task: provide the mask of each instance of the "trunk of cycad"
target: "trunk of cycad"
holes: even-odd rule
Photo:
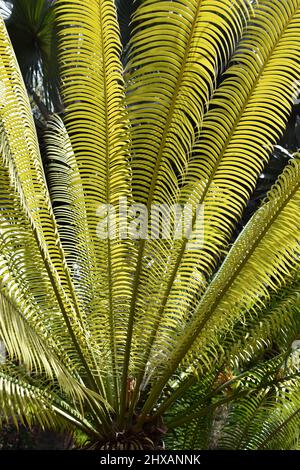
[[[167,431],[167,429],[161,418],[159,418],[155,421],[150,420],[146,422],[141,430],[135,428],[135,424],[138,418],[134,416],[134,421],[131,427],[122,432],[114,431],[107,438],[97,442],[90,442],[84,446],[84,450],[164,450],[164,445],[163,438]]]

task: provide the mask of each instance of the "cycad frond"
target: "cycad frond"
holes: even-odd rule
[[[272,292],[278,291],[293,274],[299,265],[299,243],[300,225],[299,212],[300,182],[299,173],[300,169],[299,158],[294,158],[286,168],[268,195],[268,200],[255,214],[235,242],[220,269],[213,279],[199,302],[192,319],[181,333],[177,329],[173,333],[173,341],[166,343],[166,350],[161,349],[161,355],[169,358],[167,369],[162,365],[162,378],[154,387],[145,406],[145,411],[155,395],[169,379],[179,365],[183,360],[187,367],[194,367],[202,371],[211,366],[215,358],[222,354],[223,346],[220,340],[222,330],[230,329],[238,319],[243,318],[245,312],[254,310],[268,301]],[[175,338],[177,339],[177,345],[174,350]],[[268,260],[264,257],[268,252]]]
[[[223,430],[223,434],[219,444],[220,448],[241,449],[273,449],[277,450],[287,448],[292,449],[299,440],[300,407],[299,400],[299,375],[294,378],[281,379],[277,384],[263,389],[245,398],[238,399],[233,404],[228,416],[228,421]]]
[[[209,1],[185,0],[176,2],[148,0],[140,5],[134,15],[134,26],[126,74],[128,114],[131,126],[131,145],[133,178],[132,187],[134,200],[150,209],[152,204],[172,204],[180,202],[179,197],[191,151],[202,126],[203,117],[217,82],[217,77],[227,62],[242,32],[251,11],[251,1]],[[165,302],[164,294],[173,284],[174,278],[166,273],[166,263],[176,263],[171,240],[141,240],[138,246],[134,282],[134,288],[130,309],[127,348],[133,350],[130,368],[133,375],[139,374],[137,390],[141,383]],[[128,359],[126,355],[123,375],[127,375]],[[173,321],[169,319],[167,330],[174,327]]]
[[[69,337],[65,330],[65,325],[63,317],[59,315],[60,306],[53,290],[53,285],[44,262],[43,251],[38,240],[33,232],[28,207],[24,205],[24,198],[22,201],[22,188],[15,174],[11,175],[5,167],[4,159],[0,157],[0,178],[1,184],[0,188],[1,226],[1,250],[0,259],[2,288],[15,300],[17,308],[21,311],[24,318],[30,320],[30,324],[37,328],[48,338],[50,324],[52,331],[56,333],[49,339],[56,351],[63,354],[68,363],[67,357],[75,359],[74,366],[79,366],[74,356],[75,352]]]
[[[126,255],[124,242],[101,237],[98,226],[109,205],[116,205],[120,198],[130,198],[128,144],[129,138],[126,121],[126,110],[123,102],[124,94],[121,69],[119,31],[114,3],[110,0],[84,2],[59,0],[56,8],[59,33],[62,94],[66,108],[65,122],[75,157],[85,201],[88,234],[91,246],[85,263],[90,272],[91,284],[95,290],[95,294],[91,300],[89,308],[93,310],[93,333],[100,343],[102,338],[103,316],[105,326],[109,339],[106,344],[102,342],[102,352],[110,363],[108,384],[114,376],[113,394],[117,407],[119,386],[116,378],[126,337],[125,328],[127,321],[127,311],[131,292],[130,277],[130,268],[124,262]],[[118,230],[118,214],[116,214],[116,230]]]
[[[3,287],[9,291],[18,289],[20,308],[44,327],[46,331],[52,324],[56,345],[83,374],[88,375],[91,387],[98,391],[99,388],[89,369],[97,371],[93,354],[87,346],[87,336],[83,329],[82,316],[78,299],[60,240],[43,169],[36,134],[24,85],[2,20],[1,19],[0,40],[1,68],[3,88],[3,100],[0,112],[2,137],[0,166],[2,182],[1,187],[1,216],[3,221],[1,226],[2,250],[1,248],[2,276],[5,281]]]
[[[281,430],[287,430],[288,446],[296,446],[295,424],[299,414],[290,415],[299,387],[298,374],[276,376],[299,329],[295,313],[299,303],[300,215],[300,154],[295,154],[268,194],[264,202],[231,245],[230,241],[271,151],[283,131],[299,88],[300,30],[300,0],[173,0],[144,0],[135,11],[124,83],[121,61],[121,45],[115,0],[56,0],[55,5],[59,39],[59,56],[65,116],[49,118],[44,138],[45,163],[43,167],[25,88],[3,22],[0,26],[0,315],[0,337],[6,343],[8,362],[0,366],[0,400],[7,419],[10,406],[14,417],[32,423],[34,417],[48,426],[65,421],[84,430],[94,448],[126,448],[159,445],[165,429],[160,420],[164,416],[169,427],[191,424],[193,431],[201,425],[203,432],[191,445],[211,446],[211,431],[217,411],[224,403],[228,412],[246,407],[245,420],[257,409],[257,423],[270,411],[268,425],[257,438],[258,424],[248,429],[239,446],[243,448],[282,446]],[[191,225],[181,237],[174,236],[177,226],[163,239],[148,225],[142,235],[122,237],[123,221],[118,205],[124,200],[150,211],[160,202],[165,213],[174,206],[191,206]],[[252,364],[272,341],[279,356],[255,369]],[[162,220],[155,220],[154,229],[159,232]],[[175,214],[170,212],[169,223],[175,222]],[[126,223],[135,217],[128,211]],[[250,397],[248,414],[245,395]]]
[[[77,427],[83,430],[87,434],[94,432],[92,427],[84,418],[80,412],[52,390],[50,386],[30,376],[20,368],[10,363],[0,366],[1,420],[2,421],[12,419],[17,426],[21,423],[30,426],[34,423],[39,423],[42,428],[70,429],[71,430]]]
[[[276,295],[271,297],[265,308],[261,305],[256,305],[255,309],[245,313],[245,317],[241,321],[236,323],[233,331],[228,333],[222,340],[224,346],[225,356],[233,367],[241,367],[259,356],[266,350],[271,349],[274,344],[282,350],[289,350],[294,340],[296,340],[300,332],[300,320],[299,316],[300,298],[300,289],[298,275]]]
[[[162,350],[161,344],[172,345],[178,330],[182,331],[188,322],[200,296],[204,291],[217,265],[224,254],[236,223],[239,219],[254,188],[259,174],[268,158],[271,148],[282,133],[297,90],[296,80],[299,55],[299,2],[272,2],[267,0],[254,7],[253,16],[244,32],[222,83],[217,89],[211,102],[212,108],[204,115],[202,129],[192,148],[193,156],[187,167],[187,181],[176,201],[191,203],[195,211],[197,205],[203,204],[203,215],[199,225],[203,235],[201,242],[189,243],[187,239],[172,243],[161,241],[154,247],[154,240],[141,248],[147,261],[153,260],[151,270],[145,269],[145,280],[140,272],[140,291],[139,296],[140,320],[137,326],[138,343],[136,356],[143,359],[139,361],[140,377],[144,372],[147,361],[157,362],[157,350]],[[283,58],[281,53],[293,44],[293,54]],[[266,91],[272,80],[272,101]],[[280,59],[284,66],[278,70],[277,64]],[[199,230],[194,219],[194,235]],[[261,60],[257,60],[257,53],[262,55]],[[147,319],[152,319],[146,330]],[[236,89],[242,90],[237,96]],[[266,34],[269,41],[264,40]]]
[[[135,25],[126,79],[127,85],[127,101],[129,108],[129,116],[132,127],[133,179],[133,189],[135,200],[150,205],[151,201],[169,203],[179,190],[178,175],[183,176],[186,162],[202,123],[203,115],[215,86],[217,77],[223,66],[228,60],[243,29],[251,2],[222,0],[212,1],[182,0],[178,2],[150,0],[145,0],[133,16]]]
[[[23,312],[21,313],[7,296],[4,292],[0,292],[0,338],[4,342],[7,354],[11,360],[19,362],[25,366],[27,373],[32,374],[45,375],[51,381],[57,381],[62,390],[69,395],[76,397],[79,402],[83,399],[82,385],[75,379],[79,379],[75,370],[73,371],[64,364],[65,358],[62,353],[59,357],[52,344],[51,339],[46,340],[46,335],[36,326],[37,332],[33,326],[33,322],[26,319]],[[15,335],[10,335],[13,330]]]
[[[203,290],[203,285],[212,273],[229,241],[235,224],[239,220],[273,146],[282,134],[294,100],[297,94],[297,63],[300,51],[297,47],[298,42],[299,10],[300,2],[272,2],[267,0],[260,2],[254,10],[253,19],[249,23],[225,73],[223,82],[216,91],[211,101],[211,108],[204,118],[202,132],[193,149],[193,157],[188,168],[187,185],[183,190],[182,198],[204,204],[204,243],[200,252],[194,253],[192,247],[183,259],[182,264],[178,271],[178,276],[187,277],[186,284],[191,281],[190,297],[199,289]],[[192,284],[191,260],[196,256],[200,282]],[[283,56],[281,51],[289,49],[291,44],[296,45],[292,55]],[[282,66],[278,69],[278,60]],[[187,307],[191,302],[187,299]],[[278,22],[281,26],[278,30]]]
[[[268,361],[259,363],[253,367],[225,381],[221,386],[211,385],[210,389],[206,394],[202,393],[203,385],[201,381],[189,390],[186,397],[182,398],[169,412],[168,423],[171,428],[175,428],[175,437],[170,445],[179,448],[197,449],[197,442],[202,439],[202,448],[210,449],[214,448],[237,449],[280,448],[280,436],[276,436],[276,431],[282,430],[281,437],[283,442],[291,449],[297,442],[299,418],[297,408],[298,398],[296,392],[299,386],[299,362],[290,362],[291,355],[281,354]],[[287,443],[285,426],[290,426],[289,445]],[[204,426],[208,419],[212,420],[219,424],[212,426]],[[199,429],[197,437],[194,432],[195,429]]]

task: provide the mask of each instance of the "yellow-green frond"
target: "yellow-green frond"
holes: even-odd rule
[[[269,156],[271,149],[283,131],[297,91],[298,63],[300,51],[299,33],[300,3],[296,0],[290,3],[265,0],[254,7],[253,15],[244,32],[222,83],[217,89],[211,101],[211,108],[204,116],[200,137],[196,139],[191,160],[188,164],[187,181],[182,189],[179,202],[192,204],[194,212],[200,206],[199,227],[194,216],[194,234],[198,236],[195,244],[185,239],[171,243],[163,240],[146,242],[144,251],[146,262],[152,261],[151,272],[147,268],[145,281],[141,275],[140,295],[144,298],[143,307],[137,316],[136,335],[139,339],[135,354],[139,359],[135,367],[144,373],[147,362],[152,355],[153,364],[158,360],[157,351],[162,351],[161,344],[171,345],[178,332],[184,329],[217,264],[223,257],[236,223],[239,219],[255,186],[257,178]],[[293,54],[283,58],[282,51],[288,49],[292,43]],[[272,99],[266,91],[271,89]],[[262,57],[258,61],[258,52]],[[279,60],[283,67],[278,67]]]
[[[300,407],[299,396],[299,382],[298,378],[282,381],[282,384],[278,383],[277,387],[271,386],[260,392],[242,399],[236,401],[233,405],[229,413],[228,420],[223,430],[219,444],[219,448],[224,449],[265,450],[278,450],[293,449],[299,441]]]
[[[135,201],[150,205],[152,201],[159,203],[170,203],[179,191],[179,180],[183,177],[187,161],[197,134],[201,127],[203,115],[216,84],[216,78],[228,60],[243,29],[251,2],[235,0],[207,1],[190,0],[170,1],[145,0],[138,8],[133,18],[134,28],[126,77],[128,110],[131,125],[132,145],[133,190]]]
[[[244,313],[244,317],[235,324],[232,332],[228,332],[222,340],[225,356],[224,360],[231,364],[234,367],[242,367],[248,363],[261,355],[264,351],[269,350],[274,346],[284,351],[290,349],[292,344],[298,338],[300,331],[300,321],[299,317],[300,299],[300,289],[298,276],[290,282],[287,279],[287,285],[282,288],[277,295],[271,297],[265,308],[263,305],[257,305],[252,309]]]
[[[65,429],[71,430],[77,427],[88,433],[94,434],[93,427],[85,420],[80,411],[68,404],[45,383],[40,382],[36,379],[32,378],[21,369],[11,364],[0,365],[0,388],[1,422],[12,419],[17,427],[20,423],[30,426],[34,424],[38,424],[43,428],[55,428],[60,430]]]
[[[80,173],[88,210],[88,216],[93,237],[95,237],[97,222],[96,212],[100,203],[104,204],[115,203],[120,196],[129,196],[128,146],[128,137],[125,107],[123,103],[124,93],[122,82],[122,67],[119,57],[121,48],[114,1],[110,0],[91,0],[87,3],[76,0],[59,0],[56,7],[57,23],[59,30],[59,56],[61,69],[62,93],[66,110],[65,121]]]
[[[201,341],[208,332],[213,333],[214,325],[218,321],[218,331],[221,332],[223,323],[229,325],[232,320],[243,317],[244,311],[254,310],[268,301],[272,292],[276,292],[291,278],[298,267],[299,235],[299,181],[299,159],[295,158],[287,167],[268,195],[268,200],[257,212],[237,239],[226,259],[201,300],[196,310],[195,321],[199,327],[197,331],[198,336],[196,341],[200,345]],[[205,347],[202,343],[203,358],[205,363]],[[223,283],[219,284],[222,277]],[[266,259],[265,253],[269,253]]]
[[[118,397],[118,385],[115,373],[121,365],[126,339],[126,328],[131,292],[131,269],[125,262],[128,245],[121,240],[101,236],[101,228],[110,205],[116,212],[115,224],[117,232],[119,227],[118,210],[119,197],[130,198],[129,140],[120,57],[120,47],[119,29],[113,0],[92,0],[88,2],[58,0],[56,9],[59,32],[59,56],[61,68],[62,94],[66,108],[65,123],[70,139],[80,177],[80,181],[85,203],[88,234],[91,246],[87,262],[89,266],[91,282],[96,290],[89,307],[92,312],[91,329],[101,345],[108,369],[107,378],[108,388],[112,387],[112,399],[117,407]]]
[[[56,307],[62,315],[57,316],[54,309],[52,314],[63,326],[59,330],[81,363],[85,372],[89,374],[87,363],[93,368],[93,360],[86,344],[86,339],[82,327],[82,321],[76,292],[66,263],[50,201],[31,112],[27,95],[21,75],[2,19],[0,25],[0,45],[1,73],[3,90],[0,110],[1,132],[1,168],[9,182],[8,188],[3,187],[3,192],[7,189],[10,193],[9,200],[12,206],[16,205],[22,214],[20,219],[15,216],[13,223],[18,226],[18,232],[23,232],[23,246],[15,247],[17,240],[15,228],[9,221],[2,225],[2,233],[3,242],[7,251],[10,265],[8,272],[19,269],[22,263],[22,270],[16,274],[19,282],[22,274],[27,278],[33,274],[39,276],[44,271],[40,287],[35,286],[41,290],[44,282],[51,286],[46,289],[46,294],[54,299]],[[25,267],[22,257],[29,259],[27,245],[25,241],[26,237],[31,239],[36,251],[28,265],[36,259],[39,264],[39,270]],[[5,212],[9,211],[2,198],[1,203],[3,208],[2,217],[6,217]],[[27,290],[31,290],[31,284],[29,280],[23,280]],[[90,375],[90,381],[93,388],[98,389],[98,387]],[[25,296],[27,302],[32,298],[32,294]],[[46,300],[43,292],[41,297]],[[51,301],[47,306],[48,311]],[[20,254],[19,258],[16,253]]]
[[[21,190],[20,186],[16,188],[16,177],[12,180],[1,156],[0,157],[0,218],[1,222],[0,239],[0,270],[1,288],[21,312],[24,317],[33,328],[38,328],[39,333],[49,342],[56,352],[62,355],[63,360],[73,368],[77,368],[80,374],[80,367],[76,351],[68,334],[63,317],[60,312],[60,306],[54,291],[53,286],[43,259],[43,252],[32,230],[31,222],[28,217],[20,196]]]
[[[180,190],[193,146],[202,126],[203,116],[216,85],[217,77],[227,62],[244,28],[251,11],[251,2],[237,1],[200,1],[195,0],[165,1],[147,0],[138,7],[133,19],[134,29],[126,74],[128,115],[131,127],[132,179],[132,189],[135,202],[145,204],[148,210],[155,204],[171,204],[179,202]],[[165,267],[174,257],[170,240],[141,240],[137,248],[134,288],[130,309],[130,317],[126,350],[132,345],[132,360],[129,366],[133,374],[140,370],[140,380],[146,365],[164,301],[164,293],[173,282],[165,274]],[[124,372],[127,368],[128,358],[126,353]]]
[[[62,352],[59,356],[52,344],[50,331],[47,338],[43,331],[39,330],[39,326],[35,323],[35,328],[26,314],[21,313],[11,299],[9,299],[5,293],[0,291],[0,337],[3,342],[8,360],[20,363],[25,367],[28,374],[36,374],[40,375],[45,374],[51,382],[58,383],[60,387],[64,392],[75,399],[80,403],[83,399],[82,385],[76,370],[72,370],[70,366],[66,367],[65,358]]]

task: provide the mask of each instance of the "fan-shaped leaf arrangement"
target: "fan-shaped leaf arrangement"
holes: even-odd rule
[[[253,369],[252,363],[275,340],[280,358],[300,332],[293,310],[298,304],[300,220],[300,160],[298,154],[290,161],[263,203],[231,246],[230,241],[269,155],[282,134],[299,89],[300,31],[300,0],[262,0],[258,2],[242,0],[143,0],[134,13],[125,71],[120,61],[121,45],[115,3],[111,0],[58,0],[55,4],[58,32],[61,91],[66,111],[63,117],[51,116],[45,137],[47,165],[43,167],[27,95],[3,21],[0,27],[0,112],[1,134],[0,173],[0,335],[7,349],[6,362],[0,366],[0,388],[1,418],[81,430],[92,448],[143,448],[159,446],[163,431],[162,416],[169,428],[210,428],[221,397],[215,381],[226,368],[236,368],[237,383],[227,421],[234,424],[241,415],[241,425],[230,424],[221,445],[260,448],[295,444],[299,421],[298,376],[296,372],[281,385],[271,378],[278,364],[262,361]],[[120,234],[123,222],[119,200],[141,206],[150,213],[154,205],[190,207],[192,223],[183,237],[151,237],[149,226],[142,237],[99,237],[103,204],[115,208],[114,229]],[[196,393],[199,405],[188,413],[189,397]],[[270,386],[261,383],[267,374]],[[181,445],[192,445],[188,438]]]

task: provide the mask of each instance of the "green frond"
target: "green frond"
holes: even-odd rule
[[[227,333],[222,340],[226,360],[234,367],[240,367],[254,360],[262,354],[266,350],[271,349],[274,345],[283,351],[289,350],[293,341],[298,338],[300,331],[300,320],[299,316],[300,300],[300,290],[298,275],[292,282],[282,288],[277,295],[272,296],[270,300],[265,307],[258,305],[249,312],[245,312],[245,317],[234,325],[233,331]]]
[[[228,416],[228,421],[223,430],[223,434],[219,443],[220,448],[241,449],[255,450],[256,449],[269,449],[278,450],[282,449],[293,448],[299,440],[300,409],[299,402],[299,374],[297,378],[283,381],[275,387],[266,388],[252,396],[240,399],[233,403]]]
[[[131,40],[128,68],[126,76],[127,88],[127,101],[129,108],[129,116],[132,127],[133,181],[133,190],[135,201],[150,205],[152,201],[159,203],[169,203],[179,190],[178,175],[183,175],[186,162],[194,141],[196,133],[201,127],[204,112],[216,83],[216,79],[223,66],[228,60],[243,29],[251,2],[222,0],[212,1],[183,0],[174,2],[168,1],[146,0],[138,7],[133,19],[134,25],[133,36]]]
[[[37,328],[40,333],[56,352],[62,355],[63,360],[68,364],[73,363],[72,368],[77,368],[80,374],[80,366],[70,338],[66,330],[64,320],[60,312],[60,306],[53,291],[53,285],[46,269],[39,245],[32,231],[32,227],[22,203],[20,196],[21,188],[15,189],[16,179],[11,180],[9,173],[5,168],[3,158],[0,157],[0,195],[1,221],[0,244],[1,248],[0,255],[0,270],[1,288],[16,307],[33,328]],[[13,329],[8,335],[13,335]]]
[[[244,317],[245,312],[255,310],[258,306],[266,304],[272,292],[276,292],[286,283],[286,279],[291,278],[295,270],[299,265],[299,233],[300,223],[298,206],[300,194],[299,179],[300,164],[298,157],[291,161],[269,193],[267,202],[257,211],[235,242],[220,269],[211,282],[205,293],[199,302],[192,319],[186,328],[180,331],[176,330],[173,334],[173,341],[166,343],[166,348],[163,353],[169,359],[167,369],[161,362],[162,378],[153,388],[148,401],[145,405],[146,410],[156,394],[168,380],[183,360],[186,367],[195,367],[198,371],[207,369],[213,364],[214,360],[222,354],[223,346],[220,340],[223,331],[231,329],[236,321]],[[175,337],[178,343],[174,349]],[[268,253],[267,260],[264,253]]]
[[[121,367],[126,339],[126,328],[131,291],[130,275],[132,268],[125,263],[127,245],[118,239],[104,238],[100,232],[108,205],[116,206],[120,198],[130,198],[129,172],[129,138],[121,71],[120,52],[121,48],[114,0],[92,0],[88,2],[58,0],[56,9],[59,32],[59,57],[61,66],[62,94],[66,109],[65,122],[80,175],[80,179],[85,202],[88,233],[91,246],[87,262],[90,270],[91,284],[96,286],[97,293],[89,304],[93,311],[92,328],[95,337],[100,343],[103,337],[102,329],[106,329],[104,336],[109,338],[107,342],[101,345],[104,357],[108,357],[108,388],[112,384],[113,400],[118,407],[119,386],[116,378],[117,372]],[[117,211],[115,225],[117,232],[119,225]]]
[[[34,423],[38,424],[43,428],[70,429],[78,428],[83,430],[88,434],[92,434],[95,432],[92,427],[84,418],[77,409],[71,406],[45,384],[40,383],[17,367],[11,364],[0,365],[0,401],[1,409],[0,420],[3,421],[12,419],[18,428],[19,423],[28,425],[30,427]]]
[[[47,156],[46,173],[53,211],[57,223],[62,245],[75,288],[79,294],[85,322],[89,302],[91,302],[93,285],[90,278],[91,260],[94,260],[93,246],[89,238],[87,220],[86,208],[79,170],[67,131],[60,117],[54,114],[47,124],[47,129],[44,136],[46,156]]]
[[[65,426],[72,430],[79,427],[94,448],[128,446],[151,438],[153,428],[157,444],[167,428],[174,432],[175,448],[237,448],[242,449],[297,448],[299,440],[299,353],[296,349],[300,332],[299,314],[300,206],[300,153],[294,154],[264,200],[236,239],[236,233],[245,222],[243,213],[257,185],[257,181],[285,127],[299,88],[300,34],[300,0],[137,0],[126,56],[126,71],[121,67],[122,48],[115,0],[56,0],[55,5],[58,39],[58,56],[65,114],[50,116],[42,139],[43,162],[24,84],[4,24],[0,19],[0,338],[7,350],[6,362],[0,361],[0,417],[29,425],[36,421],[45,427]],[[130,230],[124,235],[119,203],[140,203],[139,209],[149,211],[148,232],[132,238]],[[174,225],[164,239],[164,215],[173,225],[182,206],[191,210],[192,224],[176,239]],[[127,227],[136,216],[126,213]],[[155,208],[162,211],[155,222],[153,212]],[[36,2],[37,13],[43,2]]]
[[[194,318],[189,328],[197,328],[195,324],[199,325],[197,332],[197,341],[199,346],[208,331],[212,334],[214,324],[218,323],[218,333],[222,331],[223,323],[226,328],[237,318],[243,318],[244,312],[254,311],[268,301],[272,292],[276,292],[286,283],[286,279],[291,278],[294,272],[298,267],[299,233],[299,225],[298,210],[300,193],[299,189],[299,159],[297,158],[290,162],[269,193],[267,201],[256,213],[234,244],[221,267],[200,302]],[[205,339],[201,346],[204,360],[205,360]],[[267,261],[263,254],[268,253]],[[218,283],[222,280],[222,286]]]
[[[47,158],[46,174],[53,210],[66,260],[79,300],[85,329],[94,335],[88,339],[93,348],[99,369],[103,372],[109,370],[108,365],[109,351],[104,349],[110,347],[108,319],[106,313],[107,308],[106,283],[102,281],[101,270],[97,265],[95,252],[92,239],[89,235],[89,230],[85,197],[80,174],[68,133],[60,117],[55,115],[48,123],[44,138]],[[98,342],[93,342],[93,338],[97,338]],[[103,347],[99,351],[99,342]]]
[[[63,354],[58,355],[51,343],[51,339],[46,337],[40,330],[37,324],[33,328],[33,323],[22,314],[4,292],[0,292],[0,337],[4,344],[9,361],[17,361],[23,365],[28,373],[41,375],[45,374],[52,383],[57,382],[62,390],[67,394],[80,402],[84,399],[82,384],[76,380],[78,378],[75,370],[73,371],[66,367]]]
[[[202,126],[203,116],[207,109],[209,100],[216,86],[217,78],[230,56],[244,28],[252,7],[250,1],[203,1],[193,0],[167,1],[145,0],[137,9],[133,18],[134,27],[129,49],[129,57],[125,78],[127,86],[126,100],[131,127],[132,187],[134,200],[145,205],[149,211],[152,204],[169,204],[178,203],[187,165],[193,146]],[[137,249],[135,274],[133,282],[134,289],[130,309],[130,317],[126,350],[132,349],[132,362],[128,360],[129,352],[125,355],[124,376],[127,375],[128,363],[131,375],[139,375],[137,389],[141,383],[165,302],[164,294],[173,284],[173,277],[165,274],[168,263],[175,263],[172,243],[168,240],[140,240]],[[172,331],[174,322],[169,318],[167,329]]]
[[[213,389],[217,371],[212,371],[200,379],[195,383],[191,384],[181,396],[175,401],[166,414],[166,424],[172,430],[166,437],[166,443],[167,447],[175,450],[190,449],[205,449],[209,448],[214,419],[214,408],[210,406],[210,398]],[[173,426],[172,422],[178,418],[179,419],[184,416],[186,417],[191,414],[195,414],[204,409],[206,411],[195,419],[191,418],[187,425]],[[172,386],[178,387],[178,382]]]
[[[215,430],[215,426],[213,410],[208,410],[204,415],[192,421],[185,427],[180,427],[173,430],[167,435],[166,442],[167,448],[174,450],[182,450],[186,449],[191,450],[198,449],[205,450],[209,449],[212,428]]]
[[[298,42],[299,9],[300,5],[298,1],[287,2],[274,2],[268,0],[259,2],[231,60],[230,65],[224,74],[222,83],[215,93],[210,103],[210,109],[204,118],[201,134],[193,149],[193,157],[188,168],[187,183],[182,192],[182,201],[188,201],[195,204],[203,204],[203,245],[200,250],[191,244],[189,251],[185,251],[178,273],[178,278],[187,278],[183,286],[188,289],[189,294],[186,299],[186,308],[190,307],[192,298],[198,289],[203,290],[228,244],[235,224],[239,220],[256,184],[257,179],[269,157],[270,152],[283,132],[297,92],[297,66],[300,50],[297,46]],[[293,54],[283,57],[282,51],[289,48],[294,43]],[[199,272],[199,281],[193,282],[194,272]],[[170,298],[170,309],[175,308]],[[179,294],[175,289],[174,298]],[[281,63],[280,70],[277,62]]]
[[[167,421],[173,432],[173,437],[169,435],[170,447],[182,449],[199,449],[198,442],[201,449],[216,449],[220,448],[233,449],[243,449],[243,443],[253,442],[249,448],[256,449],[260,444],[250,437],[250,432],[254,436],[260,436],[262,429],[266,428],[265,437],[271,441],[270,434],[272,424],[286,426],[278,419],[281,415],[280,406],[287,398],[292,408],[297,402],[289,395],[293,388],[299,385],[299,357],[297,362],[288,355],[277,355],[269,361],[261,362],[229,379],[220,386],[213,384],[207,392],[203,394],[203,379],[199,381],[188,390],[185,395],[171,407],[168,413]],[[292,446],[298,431],[297,424],[293,427],[294,433],[288,448]],[[266,420],[272,416],[270,423],[266,424]],[[196,437],[194,429],[199,429]],[[287,418],[291,415],[286,413]]]
[[[3,21],[1,19],[0,28],[0,39],[1,71],[2,84],[0,117],[1,121],[2,145],[6,147],[7,151],[3,153],[4,163],[11,173],[11,178],[16,180],[15,184],[19,184],[21,194],[30,220],[45,256],[58,282],[64,284],[64,290],[71,289],[68,285],[68,272],[66,268],[62,253],[59,249],[59,240],[57,239],[56,226],[51,208],[49,196],[42,165],[36,133],[26,91],[19,70]],[[64,293],[72,298],[73,292]],[[13,159],[9,159],[7,155],[13,155]]]
[[[156,342],[153,343],[153,363],[157,360],[155,353],[162,342],[169,344],[176,331],[182,331],[188,322],[200,295],[204,292],[213,273],[228,246],[232,232],[243,211],[272,148],[283,131],[297,88],[297,79],[299,54],[299,33],[300,3],[296,1],[290,3],[263,1],[254,10],[254,17],[245,31],[225,75],[225,79],[216,91],[211,103],[212,108],[205,114],[201,133],[193,148],[194,155],[188,167],[187,184],[182,191],[181,201],[191,203],[194,207],[198,204],[202,205],[203,212],[198,223],[194,225],[194,235],[201,237],[192,242],[185,241],[172,245],[172,253],[161,277],[167,281],[159,286],[160,298],[156,300],[156,304],[148,304],[147,316],[157,315]],[[289,47],[293,43],[293,55],[282,58],[282,51]],[[272,81],[272,100],[266,90],[270,89]],[[238,103],[236,89],[241,90]],[[256,50],[263,56],[258,60]],[[282,67],[278,68],[278,61],[282,62]],[[162,307],[156,308],[161,301]],[[267,36],[269,40],[262,40]],[[279,21],[282,26],[278,28]]]
[[[66,345],[60,350],[71,354],[70,360],[87,376],[91,388],[97,391],[102,387],[92,375],[91,370],[95,370],[95,375],[100,374],[87,339],[87,333],[83,328],[82,313],[79,306],[78,297],[66,261],[53,212],[42,164],[36,134],[24,85],[2,19],[0,29],[0,42],[1,72],[3,88],[3,101],[0,111],[2,137],[1,146],[1,167],[6,183],[0,190],[9,194],[1,200],[3,222],[1,231],[3,248],[1,252],[2,258],[6,249],[6,258],[3,262],[2,275],[7,274],[5,282],[14,283],[19,284],[19,288],[27,290],[27,293],[23,292],[23,302],[30,303],[34,287],[38,309],[43,308],[41,302],[44,302],[44,315],[49,316],[49,307],[53,321],[53,333],[57,325],[58,342],[62,337]],[[47,326],[52,323],[50,319],[44,318]],[[30,283],[30,277],[36,278],[34,282]],[[16,234],[20,235],[19,246]],[[11,207],[5,206],[8,200]]]
[[[99,204],[115,204],[119,197],[129,195],[128,172],[128,133],[126,129],[126,111],[122,102],[124,95],[121,70],[119,29],[113,0],[93,0],[84,3],[77,0],[58,0],[56,10],[59,38],[61,73],[63,98],[66,108],[66,125],[79,169],[85,194],[92,234],[97,243],[95,232],[98,221],[96,215]]]

